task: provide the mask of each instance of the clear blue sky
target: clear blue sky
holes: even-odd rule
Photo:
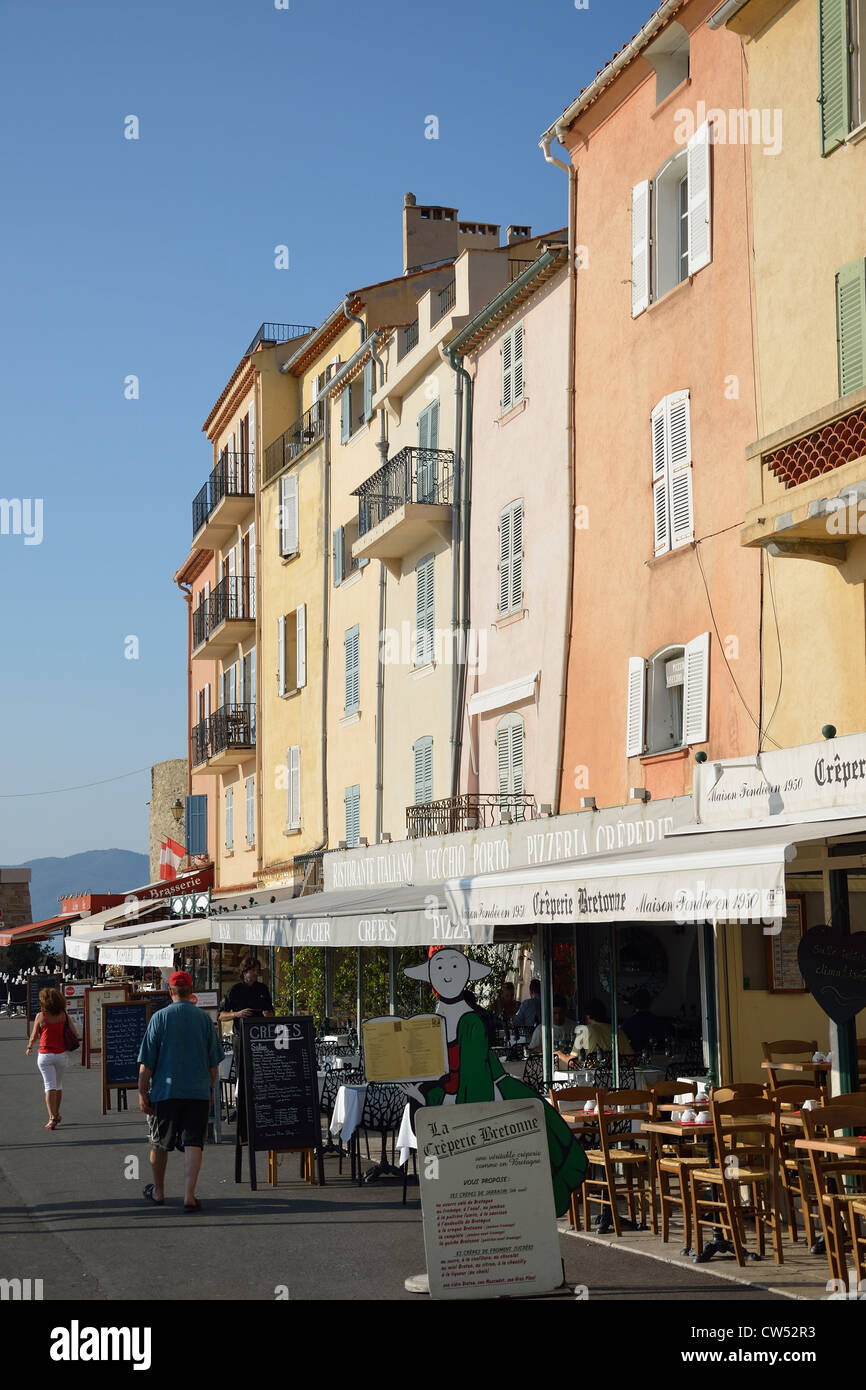
[[[43,499],[42,544],[0,534],[0,864],[108,847],[148,851],[149,773],[66,794],[20,796],[110,778],[185,753],[185,606],[171,578],[190,548],[192,500],[211,468],[202,423],[261,320],[317,324],[350,288],[401,272],[402,194],[457,207],[465,218],[548,229],[566,222],[566,179],[542,160],[537,138],[652,11],[652,0],[592,0],[585,11],[569,0],[438,0],[433,6],[396,0],[291,0],[287,11],[268,0],[6,0],[0,95],[3,206],[2,419],[0,498]],[[278,243],[290,247],[290,270],[273,268]],[[139,376],[140,399],[124,400],[124,379]],[[124,638],[139,638],[140,659],[124,659]],[[439,117],[439,140],[425,139],[425,116]],[[140,120],[139,140],[124,139],[124,118]]]

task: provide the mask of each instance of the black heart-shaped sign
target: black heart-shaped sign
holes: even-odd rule
[[[801,939],[798,950],[798,964],[808,989],[825,1013],[838,1025],[846,1023],[866,1006],[866,932],[848,935],[824,926],[816,926],[807,931]]]

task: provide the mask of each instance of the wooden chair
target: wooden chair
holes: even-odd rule
[[[649,1152],[645,1149],[637,1150],[633,1147],[636,1137],[631,1129],[632,1121],[648,1121],[651,1096],[647,1090],[631,1090],[596,1091],[599,1147],[585,1151],[590,1166],[603,1169],[603,1178],[586,1177],[583,1184],[584,1222],[589,1229],[591,1204],[601,1208],[601,1234],[608,1228],[604,1216],[605,1208],[609,1211],[615,1233],[619,1237],[622,1231],[618,1202],[620,1196],[625,1196],[630,1220],[637,1224],[637,1208],[639,1204],[641,1226],[645,1228],[649,1197],[645,1180],[649,1171]],[[618,1183],[616,1170],[619,1165],[623,1170],[623,1180]]]
[[[575,1107],[581,1107],[589,1100],[595,1101],[597,1092],[590,1086],[559,1087],[550,1089],[550,1098],[554,1107],[570,1125],[576,1124],[572,1131],[579,1142],[587,1149],[587,1138],[597,1139],[597,1122],[594,1115],[591,1120],[587,1115],[585,1120],[575,1112]],[[569,1214],[572,1227],[576,1232],[582,1229],[578,1190],[570,1196]]]
[[[866,1281],[864,1281],[864,1264],[866,1264],[866,1199],[853,1201],[850,1205],[849,1210],[853,1254],[857,1289],[857,1293],[866,1293]]]
[[[775,1093],[780,1100],[780,1179],[786,1207],[788,1232],[793,1243],[798,1241],[798,1233],[795,1201],[798,1197],[808,1245],[815,1246],[816,1228],[812,1210],[817,1201],[812,1181],[808,1157],[802,1151],[795,1148],[795,1142],[804,1132],[781,1124],[786,1112],[799,1111],[806,1100],[822,1105],[822,1092],[819,1086],[800,1083],[787,1084]]]
[[[846,1247],[849,1239],[854,1249],[854,1236],[851,1216],[848,1209],[856,1202],[863,1202],[866,1197],[866,1160],[846,1156],[837,1157],[811,1149],[809,1154],[812,1176],[820,1215],[831,1280],[841,1280],[847,1287],[847,1268]],[[844,1131],[866,1132],[866,1112],[862,1105],[843,1105],[835,1104],[803,1112],[805,1136],[810,1139],[844,1138]],[[855,1251],[855,1265],[859,1255]]]
[[[684,1250],[691,1247],[691,1214],[687,1171],[690,1166],[706,1166],[708,1160],[705,1146],[699,1143],[696,1136],[688,1141],[650,1133],[650,1176],[652,1228],[654,1234],[658,1234],[658,1216],[656,1198],[661,1215],[661,1232],[663,1243],[669,1241],[671,1211],[677,1208],[681,1211],[684,1233]],[[694,1083],[670,1082],[659,1082],[650,1088],[650,1120],[664,1120],[670,1118],[670,1111],[659,1109],[662,1104],[673,1101],[676,1096],[687,1095],[694,1101],[697,1089]],[[676,1189],[672,1188],[671,1179],[676,1179]]]
[[[810,1071],[807,1067],[818,1047],[817,1041],[787,1039],[762,1043],[764,1060],[769,1063],[784,1061],[799,1061],[804,1063],[804,1069],[799,1076],[795,1073],[778,1072],[772,1066],[767,1069],[769,1090],[774,1091],[802,1081],[820,1086],[824,1093],[826,1086],[824,1070]]]
[[[779,1102],[774,1098],[759,1101],[760,1113],[756,1113],[755,1098],[741,1098],[719,1101],[714,1096],[710,1103],[716,1158],[715,1165],[689,1170],[692,1217],[697,1255],[703,1252],[703,1226],[722,1227],[734,1247],[738,1264],[746,1266],[746,1254],[743,1214],[739,1196],[741,1184],[749,1187],[759,1256],[765,1254],[765,1227],[771,1230],[776,1264],[783,1263],[781,1222],[778,1203],[779,1131]]]
[[[720,1102],[735,1099],[765,1099],[768,1089],[768,1084],[748,1082],[734,1082],[726,1086],[721,1086],[714,1089],[712,1094],[715,1101]]]

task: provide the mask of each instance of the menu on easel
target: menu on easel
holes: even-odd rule
[[[369,1081],[381,1082],[435,1080],[449,1071],[444,1021],[439,1015],[420,1015],[409,1019],[386,1017],[371,1020],[362,1024],[366,1075]]]
[[[138,1058],[149,1020],[149,1003],[145,1000],[102,1004],[102,1114],[110,1108],[110,1089],[125,1090],[137,1087],[139,1074]]]
[[[247,1142],[249,1148],[251,1188],[256,1191],[255,1155],[257,1151],[284,1151],[315,1150],[318,1156],[319,1182],[324,1184],[324,1173],[313,1023],[312,1016],[242,1019],[243,1096],[245,1101]],[[241,1126],[237,1124],[235,1181],[241,1181]]]
[[[84,1017],[85,1021],[84,1042],[82,1049],[82,1065],[89,1068],[92,1054],[101,1050],[102,1042],[102,1004],[125,1002],[128,996],[128,985],[123,985],[99,986],[88,987],[85,991],[85,1004]]]

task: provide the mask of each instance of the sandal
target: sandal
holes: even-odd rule
[[[55,1128],[57,1123],[56,1119],[52,1118],[49,1122],[45,1124],[44,1128],[49,1131],[53,1131]]]
[[[154,1184],[152,1183],[146,1186],[143,1190],[143,1197],[149,1201],[156,1205],[164,1205],[164,1199],[156,1199],[154,1195]]]
[[[194,1203],[190,1204],[184,1203],[183,1211],[187,1213],[192,1213],[202,1211],[202,1204],[196,1200]]]

